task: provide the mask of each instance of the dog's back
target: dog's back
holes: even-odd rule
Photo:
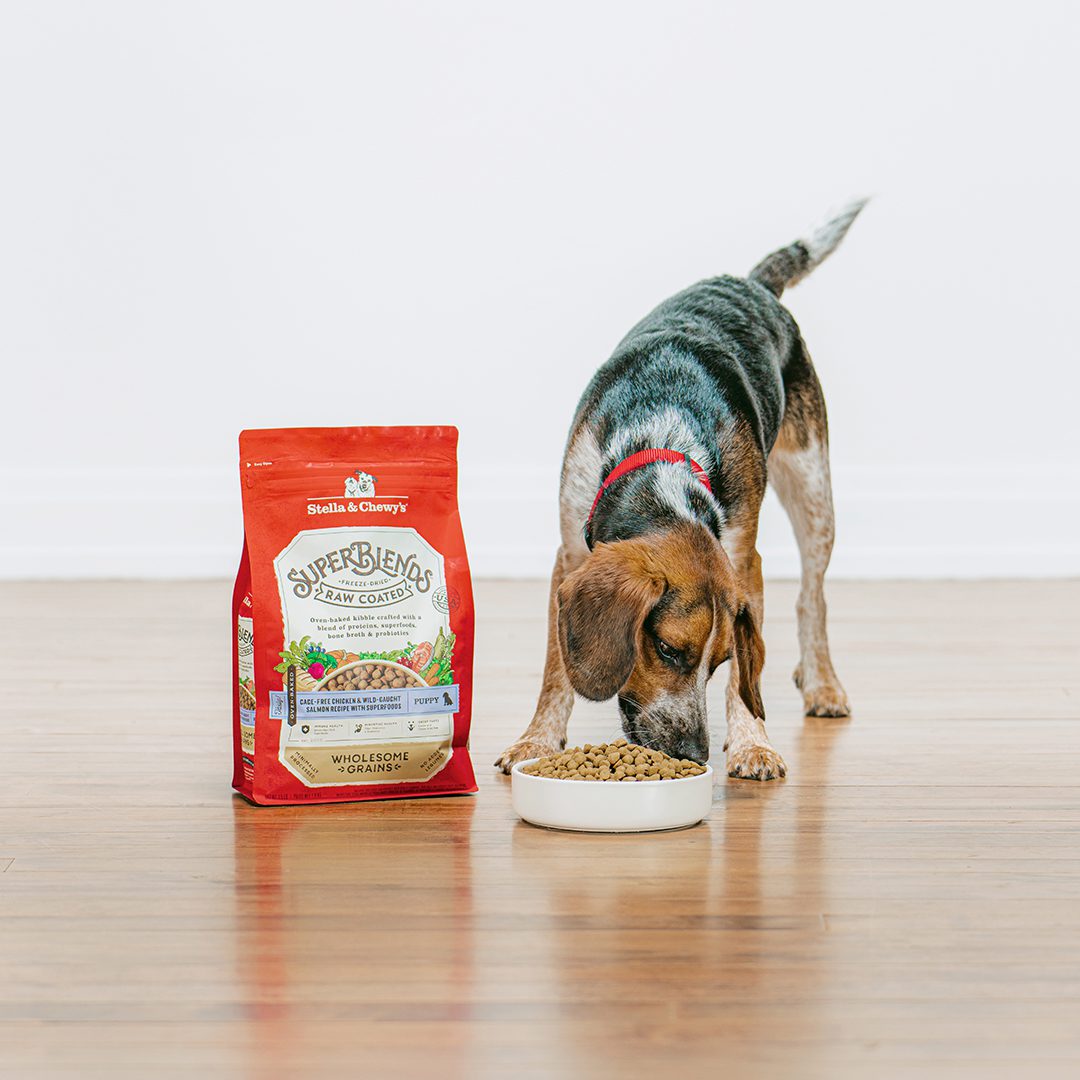
[[[691,429],[672,434],[692,434],[695,443],[707,448],[723,444],[723,427],[735,423],[746,425],[762,461],[770,454],[784,414],[784,371],[803,357],[803,345],[796,322],[779,300],[784,289],[800,281],[835,250],[864,203],[855,201],[811,235],[765,257],[745,279],[723,276],[702,281],[665,300],[629,331],[586,389],[579,404],[574,427],[584,423],[594,430],[607,468],[637,447],[632,445],[638,431],[655,441],[659,415],[675,428]]]
[[[759,450],[766,455],[775,440],[783,409],[782,371],[793,351],[799,347],[799,332],[794,320],[773,294],[755,281],[725,276],[702,281],[666,300],[631,330],[593,380],[582,401],[582,407],[593,413],[593,423],[624,427],[654,421],[658,407],[678,413],[697,427],[697,434],[706,446],[717,445],[718,427],[740,416],[750,424]]]

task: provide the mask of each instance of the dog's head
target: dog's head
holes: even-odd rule
[[[345,497],[359,497],[373,495],[375,491],[375,482],[376,478],[364,472],[358,470],[351,476],[346,477],[345,484]]]
[[[765,718],[759,686],[765,646],[730,561],[715,537],[701,525],[687,524],[661,533],[597,546],[583,564],[565,578],[558,591],[559,638],[563,659],[574,689],[589,700],[605,700],[618,694],[625,734],[632,741],[683,758],[706,761],[710,737],[706,709],[706,685],[717,666],[735,654],[738,662],[739,695],[756,717]]]

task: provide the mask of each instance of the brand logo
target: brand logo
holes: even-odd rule
[[[365,540],[358,540],[349,545],[336,548],[316,557],[305,565],[291,567],[284,575],[296,597],[302,599],[310,598],[332,606],[357,609],[368,609],[395,605],[415,595],[428,593],[435,579],[435,569],[422,563],[417,552],[406,553]]]
[[[344,495],[348,498],[355,498],[375,495],[376,477],[357,469],[352,475],[346,477]]]
[[[338,501],[338,496],[310,498],[307,505],[307,515],[382,513],[396,515],[407,513],[408,507],[408,496],[384,495],[381,500],[375,500],[377,477],[358,469],[344,479],[344,498],[347,502]]]

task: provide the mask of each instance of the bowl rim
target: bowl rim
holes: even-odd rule
[[[357,660],[344,663],[333,670],[316,683],[316,691],[324,689],[329,680],[336,677],[341,671],[360,664],[377,664],[385,666],[390,665],[408,673],[418,680],[422,686],[429,686],[419,674],[412,669],[395,661],[372,658],[362,658]],[[405,689],[420,689],[421,685],[405,686]]]
[[[511,780],[516,775],[521,775],[528,781],[539,781],[580,785],[588,781],[573,780],[555,777],[544,777],[523,773],[523,767],[541,759],[535,757],[517,762],[511,769]],[[702,781],[712,776],[714,772],[712,766],[706,763],[704,773],[694,776],[677,778],[672,780],[665,780],[658,782],[666,785],[677,784],[683,782]],[[604,781],[604,786],[610,786],[614,788],[621,788],[626,785],[621,781]]]

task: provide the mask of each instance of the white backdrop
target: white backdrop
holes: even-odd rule
[[[1080,24],[1072,3],[770,3],[480,3],[4,2],[0,15],[0,355],[3,371],[0,573],[4,576],[231,575],[240,543],[235,437],[242,427],[451,421],[462,428],[462,510],[477,573],[545,574],[556,538],[556,475],[566,429],[580,390],[626,329],[660,299],[702,276],[746,269],[853,193],[876,196],[838,254],[787,298],[815,355],[830,405],[839,524],[837,576],[1080,574],[1077,408],[1080,374],[1074,312],[1080,284],[1075,48]],[[791,573],[796,559],[785,520],[771,503],[760,542],[769,574]]]

